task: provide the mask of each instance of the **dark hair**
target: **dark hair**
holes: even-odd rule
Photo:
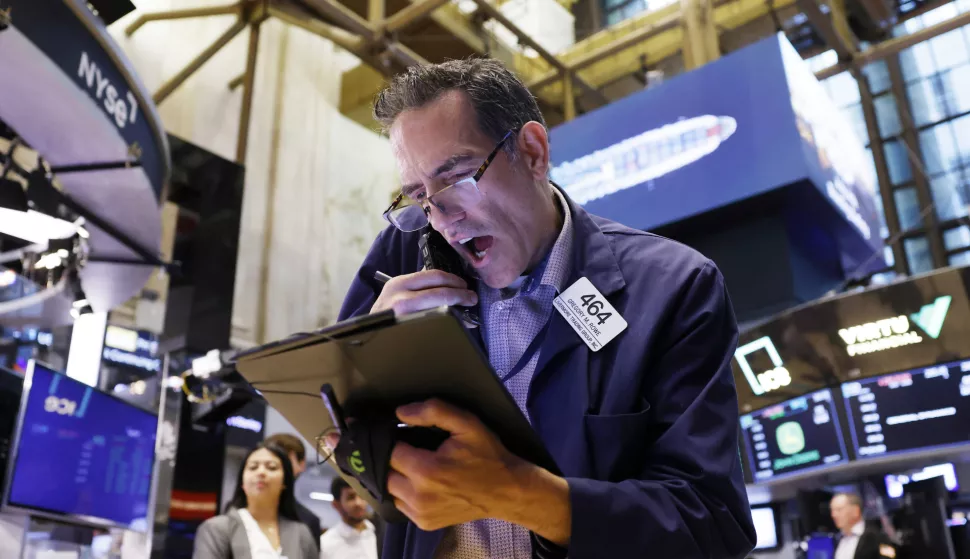
[[[338,476],[332,480],[331,485],[331,494],[333,497],[335,502],[339,503],[344,489],[352,489],[348,482]]]
[[[274,445],[279,447],[287,453],[292,453],[296,456],[297,460],[303,462],[306,458],[306,452],[305,447],[300,438],[288,433],[277,433],[265,439],[265,443]]]
[[[432,102],[448,91],[455,90],[465,92],[474,108],[480,130],[497,144],[509,130],[516,129],[531,121],[539,122],[545,126],[545,121],[534,96],[520,80],[500,62],[486,58],[470,58],[422,66],[412,66],[406,72],[396,75],[387,87],[379,93],[375,101],[374,116],[386,131],[402,112],[423,107]],[[515,142],[507,142],[505,148],[510,155],[514,153]]]
[[[247,507],[248,503],[246,495],[243,489],[243,477],[248,460],[252,454],[262,449],[268,450],[280,460],[284,472],[283,489],[280,496],[277,515],[293,520],[299,521],[294,490],[295,480],[291,463],[286,451],[278,446],[264,442],[251,449],[246,455],[239,472],[233,497],[227,506],[227,510],[234,509],[243,509]]]

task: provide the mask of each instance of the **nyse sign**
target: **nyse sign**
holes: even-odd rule
[[[791,376],[789,372],[784,366],[781,358],[770,337],[765,336],[737,348],[735,358],[754,394],[759,395],[787,386],[791,383]],[[765,351],[771,360],[774,368],[755,374],[749,361],[748,356],[759,350]]]

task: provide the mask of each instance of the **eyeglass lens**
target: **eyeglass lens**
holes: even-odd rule
[[[436,193],[429,198],[429,203],[444,214],[453,215],[473,207],[481,201],[482,196],[474,179],[465,179]],[[422,228],[428,224],[428,217],[423,205],[412,204],[407,206],[397,208],[390,213],[390,217],[396,226],[406,231],[412,231]]]

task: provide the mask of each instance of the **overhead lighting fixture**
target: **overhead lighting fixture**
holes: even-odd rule
[[[10,286],[14,284],[17,280],[18,274],[11,270],[6,269],[1,271],[0,272],[0,288],[5,288]]]
[[[56,253],[47,253],[37,261],[34,267],[37,269],[48,269],[52,270],[59,267],[63,264],[63,259]]]
[[[329,493],[317,492],[311,492],[309,496],[312,500],[322,501],[327,502],[331,502],[334,500],[333,495]]]
[[[35,244],[45,244],[51,239],[58,239],[72,237],[77,231],[77,227],[72,223],[33,210],[21,211],[0,206],[0,233],[22,239]]]

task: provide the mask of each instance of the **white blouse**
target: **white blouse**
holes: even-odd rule
[[[251,514],[245,509],[239,509],[238,513],[244,525],[248,540],[252,559],[287,559],[282,554],[282,547],[274,549],[270,541]]]

